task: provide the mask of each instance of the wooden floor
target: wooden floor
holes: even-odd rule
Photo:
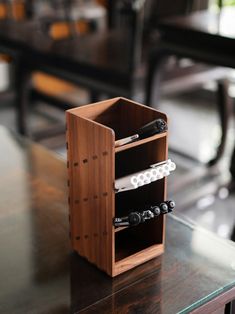
[[[235,221],[235,212],[234,208],[235,200],[235,193],[230,193],[226,187],[229,177],[228,167],[231,153],[235,137],[234,126],[234,121],[230,125],[228,143],[225,156],[221,164],[219,175],[216,171],[209,174],[208,173],[200,179],[191,181],[189,176],[192,170],[203,173],[204,170],[202,165],[212,158],[219,140],[220,130],[213,93],[201,90],[162,99],[158,109],[167,113],[170,119],[170,136],[169,140],[170,148],[170,157],[177,163],[177,170],[169,178],[169,197],[173,198],[182,210],[181,215],[216,233],[221,237],[230,238]],[[64,123],[64,113],[56,109],[51,108],[44,104],[38,104],[33,106],[31,116],[31,127],[35,130],[42,130],[59,124]],[[15,130],[15,121],[13,105],[13,101],[8,101],[0,104],[0,124]],[[65,158],[65,136],[62,134],[55,137],[42,140],[41,144],[53,150]]]

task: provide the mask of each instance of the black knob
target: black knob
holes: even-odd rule
[[[159,216],[161,214],[161,210],[160,210],[159,206],[155,206],[151,207],[151,209],[152,213],[153,212],[155,216]]]
[[[165,203],[161,203],[160,205],[160,209],[162,214],[167,214],[168,212],[168,205]]]
[[[137,132],[138,133],[140,138],[145,138],[151,136],[155,134],[161,133],[167,131],[167,124],[165,120],[161,119],[157,119],[153,121],[152,121],[149,123],[140,128]]]
[[[175,207],[175,203],[172,199],[167,201],[163,202],[159,205],[151,206],[147,206],[146,210],[138,212],[139,211],[131,212],[128,216],[122,217],[118,217],[114,218],[113,223],[115,227],[128,226],[136,226],[140,224],[140,223],[144,223],[147,220],[152,219],[162,214],[163,215],[173,211]]]
[[[172,212],[175,207],[175,202],[172,200],[170,200],[166,202],[168,206],[168,211],[171,212]]]
[[[155,129],[158,130],[159,134],[161,132],[163,132],[167,130],[167,123],[162,119],[157,119],[156,122]]]
[[[135,226],[141,223],[142,219],[140,213],[136,212],[133,212],[129,214],[128,217],[129,222],[131,226]]]

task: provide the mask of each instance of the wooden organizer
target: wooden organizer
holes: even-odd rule
[[[152,164],[168,159],[167,132],[134,142],[121,147],[115,148],[115,140],[135,134],[137,129],[154,119],[161,118],[167,121],[166,115],[153,109],[123,98],[116,98],[67,111],[67,138],[69,186],[70,224],[72,248],[89,261],[111,276],[115,276],[126,271],[163,253],[164,249],[164,215],[132,228],[114,228],[112,218],[124,216],[131,211],[140,210],[145,206],[164,201],[166,197],[166,178],[133,190],[115,194],[114,187],[115,179],[147,168]]]

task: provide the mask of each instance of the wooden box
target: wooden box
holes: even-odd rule
[[[146,169],[152,164],[168,159],[167,131],[120,147],[115,148],[115,140],[135,134],[137,129],[154,119],[161,118],[167,121],[166,115],[153,109],[123,98],[115,98],[109,100],[73,109],[67,111],[67,130],[68,170],[69,202],[70,212],[69,216],[72,248],[89,261],[111,276],[115,276],[128,270],[163,253],[164,249],[164,216],[160,216],[136,227],[126,228],[128,227],[117,228],[113,227],[113,218],[123,216],[131,211],[140,210],[149,204],[154,204],[164,201],[166,197],[166,178],[151,183],[137,189],[115,194],[114,185],[116,179],[129,174]]]

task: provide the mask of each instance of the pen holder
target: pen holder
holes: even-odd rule
[[[163,253],[164,249],[164,219],[163,215],[135,227],[126,227],[114,228],[113,223],[114,216],[125,216],[131,211],[143,208],[147,205],[161,202],[166,200],[166,178],[152,182],[137,189],[115,194],[115,180],[146,169],[151,165],[168,159],[167,131],[115,148],[115,141],[129,136],[136,133],[139,128],[155,119],[161,118],[167,122],[166,115],[151,108],[123,98],[112,99],[77,108],[67,111],[67,147],[68,163],[69,213],[71,246],[74,250],[111,276],[115,276],[151,259]]]

